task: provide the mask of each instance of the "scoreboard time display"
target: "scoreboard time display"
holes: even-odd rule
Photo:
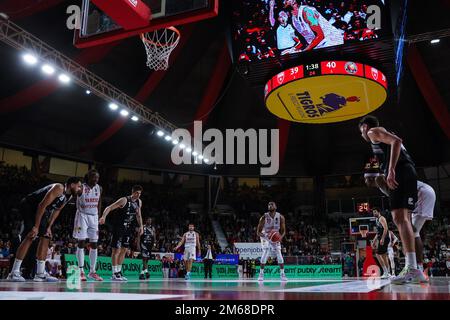
[[[323,61],[319,62],[296,66],[283,71],[272,77],[266,84],[264,91],[264,95],[267,109],[277,117],[296,122],[317,124],[339,122],[363,116],[377,109],[386,101],[388,84],[386,76],[379,70],[369,65],[351,61]]]

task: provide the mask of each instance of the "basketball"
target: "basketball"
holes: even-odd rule
[[[275,231],[271,231],[268,235],[268,237],[269,241],[274,242],[280,242],[281,240],[281,234],[279,232]]]

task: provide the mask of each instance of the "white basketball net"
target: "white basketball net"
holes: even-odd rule
[[[146,33],[141,34],[141,39],[145,47],[147,56],[147,65],[150,69],[157,70],[167,70],[169,58],[171,53],[178,44],[180,37],[180,33],[176,28],[172,27],[161,29]]]

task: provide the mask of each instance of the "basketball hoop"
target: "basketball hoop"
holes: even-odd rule
[[[366,239],[367,238],[368,230],[360,230],[360,233],[363,239]]]
[[[174,27],[167,27],[169,28],[160,29],[156,30],[146,33],[141,34],[141,39],[145,47],[147,56],[147,65],[150,69],[157,70],[167,70],[169,58],[171,53],[178,44],[180,39],[180,32]]]
[[[366,239],[369,231],[368,225],[360,225],[359,227],[359,231],[361,235],[362,238],[365,239]]]

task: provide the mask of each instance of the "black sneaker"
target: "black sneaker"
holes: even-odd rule
[[[139,280],[145,280],[145,276],[142,272],[139,276]]]
[[[148,271],[145,275],[146,279],[149,279],[150,277],[150,275]]]

